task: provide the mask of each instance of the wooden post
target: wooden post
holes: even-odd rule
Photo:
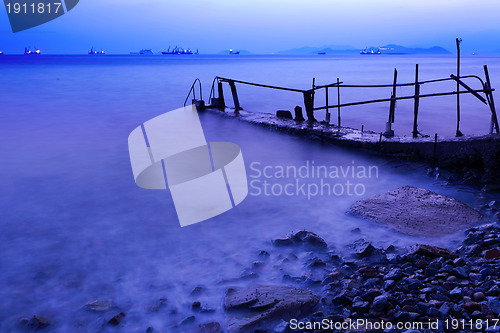
[[[312,85],[311,95],[312,99],[312,107],[314,107],[314,103],[315,89],[315,79],[313,76]]]
[[[234,103],[235,107],[235,112],[237,112],[240,110],[242,110],[241,106],[240,106],[238,97],[237,92],[234,81],[230,80],[229,83],[231,90]]]
[[[341,127],[341,117],[340,100],[340,81],[338,77],[337,80],[337,95],[338,115],[338,126]]]
[[[396,95],[396,91],[397,85],[396,87],[397,81],[397,70],[395,67],[394,72],[393,89],[391,98],[390,113],[389,122],[394,123],[395,119],[395,113]]]
[[[313,97],[313,93],[310,91],[305,91],[303,94],[304,101],[304,105],[306,110],[306,113],[308,121],[316,121],[314,117]]]
[[[381,150],[382,140],[383,133],[381,131],[378,143],[378,147],[376,148],[378,148],[378,152],[382,151]]]
[[[460,130],[460,95],[459,93],[460,89],[460,85],[457,80],[457,121],[456,136],[459,137],[463,135]],[[463,39],[456,38],[457,54],[457,76],[460,80],[460,44],[462,40]]]
[[[436,159],[437,155],[436,157],[437,151],[437,136],[438,136],[436,132],[435,135],[434,141],[433,154],[433,165],[435,168],[436,164]]]
[[[223,89],[222,82],[223,81],[219,81],[218,84],[218,108],[222,111],[226,110],[225,109],[225,105]]]
[[[489,106],[492,114],[491,119],[491,134],[493,131],[493,127],[495,128],[496,132],[496,133],[500,133],[499,125],[494,102],[489,74],[488,70],[487,65],[484,65],[484,69],[486,81],[485,85],[486,85],[485,89]]]
[[[414,109],[414,113],[413,132],[413,136],[415,139],[418,135],[417,121],[418,117],[419,99],[420,86],[418,82],[418,70],[420,65],[416,64],[415,77],[415,90]]]
[[[329,104],[329,87],[326,87],[325,89],[326,107],[326,111],[325,120],[329,125],[330,121],[331,115],[330,115],[328,106]]]
[[[384,134],[384,136],[388,137],[392,137],[394,136],[394,132],[392,129],[392,123],[394,123],[395,119],[395,109],[396,99],[397,77],[397,70],[395,67],[394,72],[393,89],[390,101],[390,109],[389,114],[388,121],[386,125],[386,130]]]

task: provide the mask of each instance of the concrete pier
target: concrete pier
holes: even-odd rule
[[[500,134],[492,134],[481,136],[442,137],[404,137],[396,136],[388,138],[371,131],[361,131],[356,129],[317,122],[299,121],[280,118],[268,113],[253,113],[241,110],[237,113],[229,109],[227,113],[210,107],[209,111],[230,118],[236,118],[242,121],[299,136],[304,136],[341,146],[351,148],[359,148],[379,152],[383,155],[403,157],[425,162],[432,166],[447,169],[461,173],[473,172],[475,181],[482,183],[500,183]]]

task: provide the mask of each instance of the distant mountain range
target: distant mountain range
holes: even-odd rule
[[[346,46],[332,45],[334,46],[312,47],[304,47],[291,49],[277,52],[276,54],[302,55],[323,53],[328,54],[358,54],[363,50],[350,46]],[[377,47],[367,47],[366,50],[372,49],[376,50],[379,49],[382,54],[450,54],[452,53],[442,47],[436,46],[429,48],[410,48],[394,44],[388,44],[388,45]]]

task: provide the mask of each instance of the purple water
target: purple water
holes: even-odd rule
[[[50,317],[53,322],[46,331],[98,332],[104,321],[121,311],[128,313],[124,324],[126,332],[144,332],[148,326],[167,331],[191,314],[191,302],[198,300],[217,311],[197,316],[196,323],[223,319],[221,304],[224,291],[229,285],[246,285],[258,283],[281,283],[283,273],[268,264],[255,280],[238,280],[251,266],[261,249],[271,252],[271,263],[280,261],[270,242],[272,238],[305,228],[321,235],[340,253],[345,245],[363,236],[379,246],[404,245],[421,242],[453,247],[460,241],[460,233],[446,238],[412,239],[344,214],[358,196],[282,196],[249,195],[241,205],[220,216],[186,228],[180,228],[169,192],[142,190],[133,181],[127,146],[127,135],[141,123],[170,110],[180,107],[194,78],[202,79],[205,99],[214,75],[307,89],[315,75],[317,84],[333,82],[338,77],[346,83],[389,83],[392,79],[392,67],[398,67],[401,80],[412,80],[414,63],[420,63],[421,79],[450,75],[454,69],[454,57],[291,57],[259,56],[237,57],[131,57],[121,56],[87,57],[72,56],[10,57],[0,58],[0,127],[1,177],[0,208],[2,213],[0,243],[0,331],[18,332],[21,318],[37,315]],[[462,200],[476,208],[487,200],[470,189],[450,185],[427,176],[424,168],[387,161],[376,156],[325,145],[206,113],[200,117],[208,141],[231,141],[241,146],[249,177],[256,175],[250,167],[255,162],[271,166],[300,166],[308,161],[327,166],[377,166],[378,177],[363,179],[340,178],[339,183],[350,179],[364,185],[367,196],[408,184],[426,188]],[[270,92],[258,88],[238,87],[243,108],[257,112],[272,112],[301,105],[301,96]],[[422,102],[422,130],[427,133],[454,133],[454,97]],[[345,109],[344,124],[381,131],[384,127],[388,105],[382,105],[369,109]],[[489,122],[488,108],[472,98],[463,97],[463,133],[487,133]],[[500,67],[497,58],[463,58],[463,73],[481,73],[483,63],[489,65],[494,87],[500,80]],[[92,313],[84,309],[85,304],[96,299],[112,299],[115,307],[106,313]],[[412,113],[412,104],[398,103],[396,131],[410,133],[404,112]],[[207,288],[203,296],[191,296],[190,292],[196,285]],[[158,303],[160,298],[167,298],[167,304],[154,313],[150,308]],[[273,183],[283,186],[292,180],[274,178]],[[350,233],[357,226],[361,229],[361,235]],[[345,93],[346,100],[361,97]],[[290,271],[300,272],[301,268],[291,265]],[[304,179],[305,184],[314,183],[317,179]]]

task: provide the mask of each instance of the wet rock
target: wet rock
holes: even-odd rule
[[[409,312],[403,311],[397,311],[394,315],[394,319],[398,322],[407,322],[411,320],[411,316]]]
[[[426,303],[422,302],[420,302],[416,304],[414,308],[415,311],[423,315],[426,315],[428,312],[430,308],[430,305]]]
[[[196,318],[195,316],[189,316],[185,318],[178,324],[181,326],[187,325],[192,323],[195,322]]]
[[[269,258],[270,256],[270,255],[267,251],[263,250],[259,252],[258,256],[261,258],[266,259],[264,258]]]
[[[495,248],[493,249],[492,249],[485,251],[484,258],[488,260],[494,259],[500,257],[500,250],[496,248]]]
[[[409,278],[405,280],[407,290],[410,291],[412,291],[420,287],[422,283],[420,280],[416,279],[411,279]]]
[[[445,259],[454,259],[458,258],[458,254],[450,250],[443,248],[435,246],[420,244],[409,246],[410,254],[416,254],[424,256],[431,258],[436,258],[441,257]]]
[[[465,265],[466,263],[465,259],[461,258],[458,258],[454,260],[453,263],[454,266],[461,267]]]
[[[401,269],[397,268],[392,270],[387,274],[385,275],[383,279],[386,280],[396,280],[394,281],[401,279],[402,275],[403,274]]]
[[[217,333],[221,332],[221,326],[219,322],[213,321],[215,322],[209,322],[198,326],[198,332],[201,333]]]
[[[361,294],[361,298],[366,301],[371,302],[376,298],[376,297],[381,295],[381,292],[377,289],[370,289],[365,292]]]
[[[354,254],[361,258],[364,258],[371,255],[375,253],[376,249],[371,243],[364,240],[365,239],[360,239],[349,245],[349,247],[353,249]]]
[[[438,274],[438,270],[434,268],[429,267],[425,269],[425,276],[428,277],[432,277]]]
[[[122,322],[126,315],[124,312],[120,312],[120,313],[112,317],[108,322],[109,325],[116,326],[120,324]]]
[[[281,319],[286,320],[309,314],[319,301],[319,297],[309,290],[285,286],[256,286],[246,288],[228,289],[225,296],[224,303],[224,309],[228,312],[229,316],[227,327],[229,332],[242,332],[253,331],[263,327],[267,327],[270,323]]]
[[[291,235],[275,239],[272,241],[273,245],[278,246],[286,246],[301,245],[313,247],[323,248],[327,248],[327,243],[320,237],[316,234],[312,232],[303,230]]]
[[[388,303],[388,299],[386,295],[380,295],[376,297],[375,297],[372,304],[372,308],[375,310],[380,312],[384,310],[385,307]]]
[[[287,331],[289,324],[288,322],[282,320],[279,324],[274,327],[273,333],[283,333],[287,332]]]
[[[449,292],[450,298],[454,299],[455,300],[460,300],[464,297],[463,296],[462,290],[458,287],[457,287]]]
[[[361,229],[357,227],[353,229],[352,228],[351,233],[357,234],[360,234],[361,233]]]
[[[496,299],[493,299],[488,302],[488,305],[491,310],[495,315],[499,315],[500,313],[500,300]]]
[[[326,263],[320,259],[317,259],[313,261],[309,266],[313,268],[323,267],[326,266]]]
[[[105,312],[109,310],[113,305],[113,300],[108,300],[102,299],[100,300],[96,300],[92,302],[87,303],[85,306],[86,309],[90,311],[101,312]]]
[[[480,304],[476,302],[467,302],[463,305],[464,309],[465,309],[471,313],[473,313],[475,311],[481,311],[481,304]]]
[[[148,310],[150,312],[157,312],[167,304],[167,299],[165,298],[161,298],[145,307],[147,311]]]
[[[361,266],[358,271],[360,274],[362,276],[366,278],[371,278],[376,277],[379,273],[377,267],[369,266]]]
[[[289,237],[282,237],[278,238],[277,238],[273,240],[272,241],[273,245],[276,246],[280,246],[278,247],[285,246],[290,246],[294,245],[294,244],[293,240]]]
[[[443,303],[443,305],[439,308],[439,312],[441,312],[444,316],[448,315],[451,310],[450,305],[449,307],[448,303]]]
[[[206,291],[206,288],[202,286],[197,286],[194,288],[193,289],[190,294],[192,296],[198,296],[202,294]]]
[[[496,296],[500,295],[500,287],[499,289],[498,285],[494,285],[489,289],[487,290],[486,295],[489,296]]]
[[[352,311],[353,311],[359,314],[363,314],[367,312],[369,305],[369,303],[365,301],[361,300],[359,300],[352,303]]]
[[[21,326],[31,330],[40,330],[45,328],[49,326],[51,323],[50,319],[46,317],[36,315],[31,318],[25,318],[21,320]]]
[[[452,274],[458,277],[458,278],[462,278],[464,279],[468,277],[468,273],[466,269],[463,267],[457,267],[452,270]]]
[[[485,300],[485,294],[482,292],[477,292],[475,293],[474,293],[472,298],[477,302],[481,302],[481,301]]]
[[[438,308],[430,307],[427,312],[426,315],[436,317],[441,315],[441,312],[437,309]]]
[[[464,228],[479,224],[483,221],[484,215],[459,201],[424,189],[409,186],[405,186],[394,190],[358,201],[350,209],[350,213],[383,225],[402,233],[414,236],[437,236],[455,233],[457,229]]]

